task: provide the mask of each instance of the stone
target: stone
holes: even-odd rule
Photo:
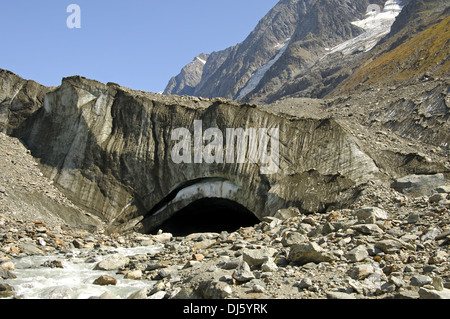
[[[104,260],[100,262],[96,265],[94,269],[97,270],[106,270],[104,271],[116,270],[125,266],[130,262],[129,258],[121,254],[113,254]]]
[[[92,297],[89,299],[93,299],[108,300],[113,300],[120,299],[119,297],[115,295],[108,291],[104,292],[103,294],[96,298],[92,298]]]
[[[263,293],[265,292],[265,288],[262,285],[256,284],[254,286],[253,284],[252,290],[253,288],[253,292],[258,293]]]
[[[426,289],[428,288],[420,287],[418,294],[419,292],[420,299],[450,299],[450,289],[444,289],[441,291],[430,289]]]
[[[116,279],[113,277],[106,275],[102,275],[93,282],[93,284],[102,286],[115,285],[117,284],[117,279]]]
[[[0,298],[8,298],[14,296],[15,292],[14,288],[8,284],[0,282]]]
[[[296,244],[292,246],[288,256],[288,260],[297,264],[302,265],[312,262],[314,263],[329,262],[337,259],[317,244],[312,242],[305,244]]]
[[[384,232],[378,225],[374,224],[358,224],[360,225],[355,225],[351,226],[351,229],[355,230],[361,233],[366,235],[379,234],[383,234]]]
[[[399,241],[390,239],[386,239],[384,240],[383,240],[376,242],[375,247],[387,254],[392,254],[398,252],[403,246],[403,244]]]
[[[444,283],[442,279],[442,278],[439,277],[435,277],[431,279],[433,279],[433,284],[434,288],[438,291],[443,291],[445,287],[444,288]]]
[[[407,221],[410,224],[415,224],[419,222],[420,220],[421,214],[418,212],[413,212],[408,216]]]
[[[298,208],[296,207],[289,207],[291,208],[282,209],[278,210],[275,214],[274,217],[279,219],[282,220],[287,220],[287,219],[300,216],[300,212]]]
[[[7,262],[3,262],[0,266],[1,269],[6,270],[12,271],[15,270],[15,267],[13,263],[9,261],[5,261]]]
[[[308,238],[303,234],[302,234],[299,232],[288,232],[283,238],[281,242],[283,246],[288,247],[289,247],[295,244],[299,244],[307,242]]]
[[[366,247],[362,245],[361,244],[347,253],[343,256],[351,262],[357,262],[364,261],[369,255],[368,251]]]
[[[153,235],[151,238],[154,242],[159,243],[166,243],[170,242],[173,237],[174,236],[170,233],[161,233],[163,234]]]
[[[83,242],[77,239],[74,239],[72,242],[73,246],[78,249],[84,248],[82,247],[84,246]]]
[[[358,218],[359,221],[364,221],[368,220],[373,217],[377,220],[384,220],[388,219],[388,215],[386,211],[378,207],[365,207],[355,211],[354,215]]]
[[[430,196],[437,187],[444,186],[446,183],[445,179],[444,174],[440,173],[439,174],[429,175],[409,175],[398,179],[393,183],[392,183],[391,187],[400,192],[408,195],[417,197],[424,196]]]
[[[6,269],[0,268],[0,278],[3,279],[13,279],[17,278],[15,274],[11,271]]]
[[[44,267],[55,268],[59,268],[63,269],[64,267],[61,261],[59,260],[54,260],[50,261],[47,261],[41,265]]]
[[[141,270],[139,269],[137,270],[136,270],[129,272],[125,275],[125,279],[135,280],[139,280],[142,279],[143,274]]]
[[[438,193],[444,193],[449,194],[450,192],[450,185],[444,185],[446,186],[441,186],[436,188],[435,191]]]
[[[232,288],[226,283],[222,281],[218,281],[210,280],[209,281],[205,281],[200,283],[198,288],[197,291],[203,298],[208,299],[224,299],[232,295]]]
[[[298,288],[301,289],[307,289],[313,285],[313,283],[311,279],[309,278],[303,278],[298,284]]]
[[[436,193],[438,194],[433,194],[433,195],[429,197],[429,202],[433,204],[434,203],[438,203],[443,200],[446,199],[447,195],[443,193]]]
[[[255,277],[250,268],[248,264],[244,261],[243,260],[235,270],[232,275],[235,280],[239,282],[246,282],[256,278]]]
[[[421,236],[421,241],[424,242],[431,240],[433,240],[438,237],[441,233],[441,231],[435,227],[431,227],[425,232],[423,236]]]
[[[391,282],[387,282],[381,285],[381,290],[385,293],[391,293],[396,291],[397,290],[397,286],[393,283]]]
[[[264,272],[274,272],[278,270],[278,267],[272,258],[269,257],[261,266],[261,270]]]
[[[329,291],[331,292],[327,292],[326,295],[328,299],[356,299],[355,295],[353,294],[343,292],[333,291]]]
[[[204,239],[204,240],[197,242],[194,243],[194,249],[197,250],[207,249],[211,247],[218,242],[214,239]]]
[[[420,287],[428,284],[432,284],[433,283],[433,279],[431,277],[424,275],[416,275],[412,277],[411,278],[410,283],[412,286],[416,286]]]
[[[131,294],[126,298],[129,300],[140,300],[147,299],[148,291],[148,289],[147,288],[143,288]]]
[[[23,243],[22,245],[21,243],[21,248],[24,253],[28,255],[44,255],[44,252],[34,244],[28,243]]]
[[[397,288],[401,288],[406,286],[406,284],[404,280],[396,276],[391,276],[389,280],[389,282],[393,283]]]
[[[165,291],[161,291],[157,292],[151,295],[147,298],[138,298],[140,299],[148,299],[157,300],[161,300],[165,298],[167,294]],[[136,299],[137,299],[137,298],[133,298]]]
[[[440,250],[438,251],[436,251],[428,260],[428,264],[438,264],[443,263],[449,260],[449,257],[447,252]]]
[[[277,253],[277,250],[272,248],[264,248],[266,247],[259,249],[244,249],[242,252],[243,260],[249,264],[249,266],[260,266],[266,261]]]
[[[350,268],[347,273],[352,279],[359,280],[365,279],[375,272],[375,268],[370,264],[364,264],[360,265],[356,265]]]
[[[200,254],[193,254],[192,256],[192,260],[195,261],[199,262],[203,260],[204,259],[204,255]]]
[[[221,265],[221,268],[226,270],[230,270],[235,269],[241,264],[243,260],[242,256],[235,258],[228,261]]]

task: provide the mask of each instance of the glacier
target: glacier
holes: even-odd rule
[[[363,52],[368,52],[378,43],[381,38],[389,33],[396,18],[402,10],[401,0],[388,0],[382,10],[376,5],[369,6],[365,19],[358,21],[352,22],[352,24],[366,30],[362,34],[354,38],[344,42],[330,49],[327,49],[328,52],[325,56],[333,53],[340,52],[346,56],[358,51]]]

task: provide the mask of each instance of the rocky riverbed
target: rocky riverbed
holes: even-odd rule
[[[325,214],[300,215],[295,208],[283,210],[252,227],[245,227],[230,233],[198,233],[183,237],[176,237],[169,233],[146,235],[137,233],[117,234],[91,233],[87,231],[51,226],[39,221],[15,220],[0,214],[1,272],[0,290],[3,297],[21,298],[14,285],[17,278],[15,265],[27,256],[51,256],[55,258],[35,267],[42,269],[61,269],[66,261],[77,257],[78,263],[86,263],[88,268],[99,275],[89,283],[104,288],[103,292],[98,291],[89,298],[115,298],[190,299],[201,298],[224,299],[322,299],[327,298],[352,299],[408,298],[413,299],[450,298],[450,274],[449,251],[450,236],[448,187],[438,187],[433,195],[410,198],[393,190],[373,185],[354,208],[336,211]],[[123,297],[114,295],[112,288],[123,280],[134,280],[142,285]],[[154,253],[123,254],[119,250],[134,247],[159,247]],[[56,298],[68,297],[62,293],[52,296]]]

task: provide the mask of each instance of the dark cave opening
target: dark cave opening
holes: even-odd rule
[[[172,233],[175,237],[182,236],[186,236],[193,233],[210,232],[215,232],[219,233],[223,231],[231,232],[235,231],[241,227],[245,227],[252,226],[261,222],[253,213],[243,206],[231,200],[219,198],[203,198],[192,203],[177,212],[170,218],[160,225],[155,232],[160,229],[166,232]]]

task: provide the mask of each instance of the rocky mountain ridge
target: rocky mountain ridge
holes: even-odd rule
[[[260,104],[272,103],[284,97],[310,97],[314,98],[333,97],[353,91],[366,89],[378,81],[380,76],[387,77],[395,65],[400,65],[403,74],[399,80],[412,82],[425,75],[429,76],[448,77],[448,38],[448,24],[445,19],[448,15],[448,4],[439,0],[417,1],[389,1],[376,2],[354,1],[334,3],[335,2],[281,1],[273,10],[286,6],[294,19],[288,19],[280,15],[281,19],[292,25],[290,35],[275,39],[276,44],[262,48],[252,44],[253,34],[265,29],[257,26],[252,34],[242,43],[228,50],[235,51],[239,48],[245,46],[247,51],[227,57],[214,74],[210,69],[193,91],[195,96],[223,97]],[[262,52],[274,48],[279,49],[257,62],[245,62],[244,55],[249,54],[254,60]],[[388,70],[377,75],[366,74],[368,70],[382,70],[377,66],[382,61],[390,61],[391,65]],[[424,39],[431,36],[435,45],[428,54],[420,53],[429,46]],[[398,53],[400,49],[394,50],[403,43],[402,52],[410,52],[410,58]],[[168,88],[164,94],[181,94],[175,90]],[[426,34],[421,34],[426,28],[434,28]],[[391,57],[401,57],[400,62]],[[212,88],[207,90],[206,81]],[[382,11],[371,12],[373,8]],[[385,85],[393,84],[391,79]],[[443,19],[439,26],[434,25]],[[378,58],[379,62],[370,62]],[[366,81],[369,76],[373,81]],[[436,64],[442,67],[436,69]],[[417,64],[422,65],[418,70]]]

